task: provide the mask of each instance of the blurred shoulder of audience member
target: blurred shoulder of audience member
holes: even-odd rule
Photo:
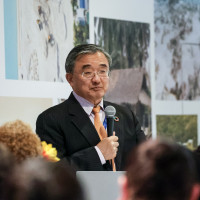
[[[196,182],[197,171],[193,157],[190,151],[184,147],[175,143],[167,141],[156,139],[158,140],[149,140],[140,145],[133,150],[128,160],[127,166],[127,170],[126,175],[119,180],[122,190],[120,200],[126,200],[130,199],[139,200],[175,200],[197,200],[199,196],[200,191],[199,186]]]
[[[7,147],[2,143],[0,143],[0,198],[1,200],[1,196],[3,189],[2,190],[3,186],[3,185],[5,181],[8,176],[8,174],[10,174],[13,168],[15,163],[14,159],[12,155],[9,151]]]
[[[60,163],[52,163],[39,158],[33,158],[24,161],[18,165],[8,179],[7,188],[5,192],[4,199],[11,200],[83,200],[83,193],[78,181],[76,179],[74,171],[69,167]]]
[[[40,139],[32,130],[30,126],[20,120],[15,120],[17,121],[9,122],[5,123],[4,125],[0,126],[0,142],[5,144],[10,151],[14,156],[16,160],[16,161],[20,162],[28,158],[33,157],[41,156],[42,154],[42,147]]]
[[[200,156],[200,144],[194,151],[194,152]]]
[[[199,185],[199,189],[200,187],[200,146],[198,146],[197,149],[194,150],[193,153],[196,165],[197,171],[197,182]],[[199,196],[199,200],[200,200],[200,194]]]
[[[200,184],[200,146],[198,146],[197,149],[196,148],[193,152],[194,156],[197,169],[197,175],[198,173],[197,179],[198,177],[198,181]]]

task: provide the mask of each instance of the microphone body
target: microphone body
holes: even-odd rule
[[[114,125],[114,117],[116,113],[116,109],[112,106],[107,106],[105,109],[105,113],[107,120],[107,131],[108,137],[113,135]]]
[[[114,118],[112,117],[108,117],[107,120],[107,131],[108,137],[113,135],[114,123]]]
[[[107,120],[107,133],[108,137],[113,135],[114,123],[114,116],[116,113],[116,109],[112,106],[107,106],[105,109],[105,113]],[[110,163],[112,166],[113,171],[116,171],[116,167],[114,159],[114,157],[111,161],[110,159]]]

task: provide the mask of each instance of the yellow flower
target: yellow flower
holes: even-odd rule
[[[56,148],[54,148],[53,149],[52,144],[48,144],[44,141],[42,141],[43,153],[43,157],[49,161],[54,162],[56,162],[60,160],[57,156],[57,152]]]

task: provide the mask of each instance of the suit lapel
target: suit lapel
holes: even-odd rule
[[[85,137],[91,146],[93,146],[99,143],[100,141],[100,139],[96,130],[93,124],[87,114],[73,95],[72,93],[69,98],[69,102],[70,100],[71,102],[69,110],[69,114],[71,115],[71,119],[72,123],[76,126]]]
[[[77,127],[84,136],[91,146],[94,146],[100,142],[100,139],[96,130],[93,124],[87,114],[83,109],[79,103],[72,94],[71,94],[68,100],[70,101],[70,104],[69,113],[71,116],[71,120],[73,124]],[[120,127],[120,119],[119,122],[115,122],[114,125],[114,130],[120,141],[121,136]],[[120,165],[120,160],[121,154],[120,147],[119,147],[117,156],[115,159],[116,168],[118,169]],[[104,108],[109,105],[113,105],[108,102],[104,101]],[[110,169],[110,165],[108,161],[107,160],[106,164],[109,169]],[[119,113],[116,113],[116,117],[117,115]],[[119,118],[121,117],[119,116],[118,116]]]

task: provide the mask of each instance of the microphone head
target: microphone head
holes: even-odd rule
[[[114,117],[114,116],[116,113],[116,109],[112,106],[108,106],[105,108],[105,112],[106,118],[110,118]]]

